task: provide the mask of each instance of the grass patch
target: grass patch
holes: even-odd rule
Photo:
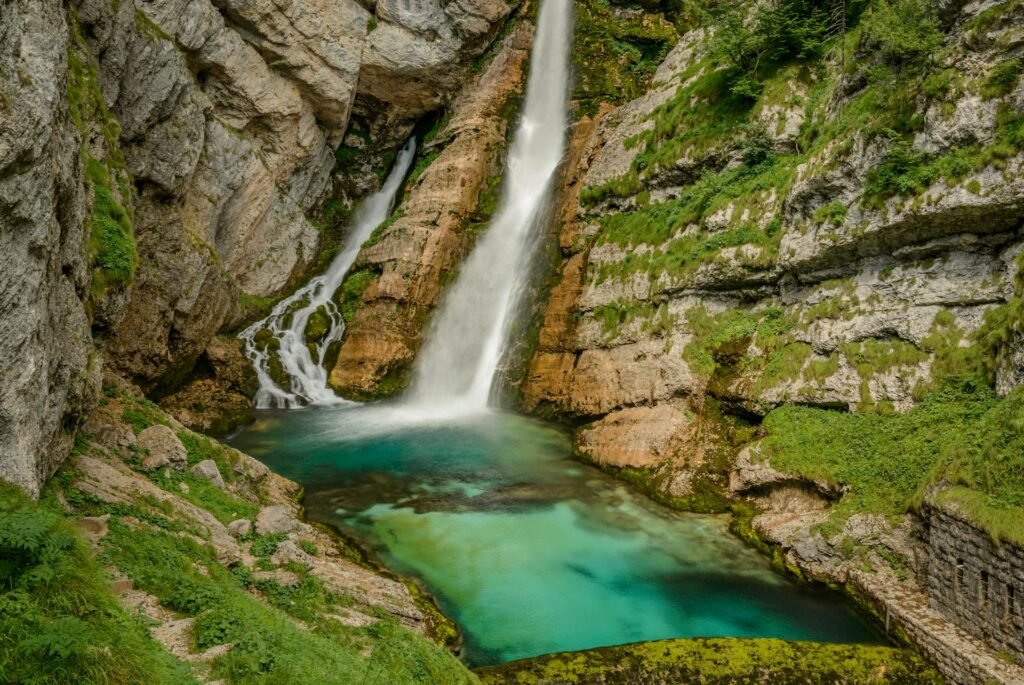
[[[0,483],[0,681],[42,685],[72,683],[118,684],[127,683],[183,684],[196,682],[190,677],[188,667],[175,659],[150,638],[144,626],[124,612],[110,588],[110,578],[89,553],[87,544],[55,507],[30,501],[15,486]]]
[[[400,685],[415,683],[459,684],[472,682],[470,674],[450,655],[428,641],[404,630],[389,618],[364,629],[347,628],[326,616],[347,606],[350,601],[326,591],[319,582],[300,571],[300,584],[287,589],[269,581],[253,581],[247,573],[236,573],[219,564],[210,548],[192,539],[174,536],[148,527],[130,527],[114,521],[105,542],[104,558],[119,567],[141,588],[156,595],[167,607],[196,618],[192,633],[194,649],[200,650],[231,642],[235,647],[212,663],[213,675],[233,683],[269,685],[361,682]],[[289,616],[299,617],[312,629],[303,631]],[[250,587],[265,597],[268,605],[250,593]]]
[[[970,377],[949,379],[904,415],[856,414],[794,406],[781,407],[764,418],[767,436],[761,444],[763,453],[776,468],[814,480],[826,481],[850,489],[834,507],[826,532],[834,532],[851,515],[860,511],[896,516],[921,503],[926,486],[940,482],[960,485],[942,496],[963,501],[965,512],[995,538],[1024,543],[1024,494],[1019,487],[1024,478],[1024,390],[1019,389],[1000,401],[983,381]]]

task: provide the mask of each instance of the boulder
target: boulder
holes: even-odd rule
[[[229,533],[236,538],[240,538],[249,534],[252,530],[252,522],[246,519],[238,519],[229,523],[227,527]]]
[[[195,476],[209,481],[222,490],[226,487],[223,479],[215,462],[208,459],[200,462],[192,467],[191,472]]]
[[[286,534],[299,531],[303,532],[311,529],[308,525],[301,522],[296,518],[289,507],[282,505],[274,505],[263,508],[257,515],[255,522],[255,530],[258,535],[265,535]]]
[[[188,451],[171,428],[163,425],[155,425],[141,431],[137,437],[137,445],[148,452],[148,457],[143,459],[143,468],[154,469],[167,465],[179,470],[184,469],[187,463]]]
[[[308,569],[313,567],[315,563],[314,557],[301,549],[295,541],[289,539],[284,541],[279,544],[275,553],[271,556],[271,560],[274,564],[281,565],[289,563],[297,563],[302,565]]]

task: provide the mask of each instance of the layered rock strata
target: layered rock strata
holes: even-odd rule
[[[510,109],[522,88],[532,35],[531,26],[524,21],[517,24],[480,75],[454,100],[450,115],[425,150],[432,161],[408,189],[392,223],[384,226],[361,252],[353,270],[372,275],[350,322],[336,363],[330,375],[329,383],[347,397],[363,398],[391,392],[402,386],[419,345],[427,318],[440,299],[445,284],[454,277],[459,264],[472,245],[475,231],[481,227],[481,202],[487,198],[493,203],[503,162]]]

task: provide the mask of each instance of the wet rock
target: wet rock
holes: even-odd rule
[[[223,490],[226,486],[222,476],[220,473],[216,463],[210,459],[201,461],[191,468],[191,473],[198,477],[209,481],[217,487]]]
[[[152,470],[168,465],[178,470],[183,470],[187,463],[188,451],[171,428],[159,424],[146,428],[137,435],[137,445],[149,453],[142,463],[144,469]]]
[[[507,129],[504,107],[522,88],[532,29],[523,22],[506,38],[485,71],[460,93],[451,107],[452,117],[432,144],[441,148],[436,159],[405,194],[400,216],[381,236],[379,241],[362,251],[358,261],[380,275],[364,291],[353,319],[348,325],[337,362],[329,375],[329,384],[346,396],[364,398],[380,395],[382,379],[392,379],[383,392],[398,390],[420,344],[424,323],[440,299],[446,274],[451,272],[472,241],[466,229],[490,179],[500,174]],[[411,40],[409,50],[419,49],[403,29],[381,27],[370,34],[369,61],[380,41]],[[373,68],[365,67],[359,88],[377,89]],[[385,89],[399,97],[406,91],[390,84]],[[414,87],[406,90],[411,98],[420,97]]]

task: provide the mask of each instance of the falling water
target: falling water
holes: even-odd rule
[[[387,217],[415,154],[415,139],[411,138],[400,152],[382,188],[364,201],[356,214],[352,231],[342,250],[337,254],[326,272],[316,277],[292,295],[278,303],[267,317],[244,330],[239,337],[245,341],[245,352],[255,367],[260,387],[254,400],[257,408],[302,406],[308,404],[335,404],[343,402],[327,385],[327,371],[324,366],[325,356],[331,344],[341,339],[345,323],[332,298],[355,260],[362,245]],[[328,333],[311,350],[306,341],[305,332],[310,317],[322,307],[330,321]],[[270,375],[269,366],[272,354],[276,354],[290,381],[288,390],[278,386]],[[276,352],[270,346],[258,344],[256,338],[265,329],[280,344]]]
[[[566,107],[569,67],[571,0],[543,0],[534,41],[525,107],[509,155],[501,206],[498,214],[469,257],[433,324],[417,364],[407,404],[422,408],[444,408],[449,411],[471,411],[486,408],[494,379],[515,310],[528,285],[530,256],[535,252],[537,227],[544,218],[544,212],[565,145]]]

